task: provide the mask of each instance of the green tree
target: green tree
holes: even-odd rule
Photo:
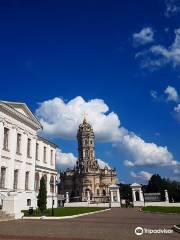
[[[169,198],[170,202],[175,201],[175,202],[179,202],[180,200],[180,183],[176,181],[172,181],[168,179],[164,178],[161,178],[161,176],[157,174],[154,174],[149,181],[147,187],[146,185],[145,191],[150,193],[154,192],[158,192],[161,193],[161,200],[165,201],[164,200],[165,198],[164,194],[164,190],[167,190],[169,195]]]
[[[132,201],[132,190],[130,186],[130,184],[123,184],[121,183],[119,184],[120,188],[120,194],[122,199],[126,199],[127,200]]]
[[[42,177],[40,181],[40,187],[38,197],[38,208],[40,209],[41,213],[45,213],[44,212],[46,208],[47,200],[47,193],[46,182],[44,177]]]

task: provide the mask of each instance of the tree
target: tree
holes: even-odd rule
[[[161,193],[161,200],[165,201],[165,195],[164,190],[167,190],[169,195],[169,198],[170,202],[175,201],[175,202],[179,202],[180,200],[180,183],[176,181],[172,181],[168,179],[164,178],[161,178],[161,176],[157,174],[154,174],[149,181],[147,187],[146,185],[145,191],[150,193],[155,192],[153,193],[157,192]]]
[[[40,187],[38,197],[38,208],[40,209],[41,213],[45,213],[44,212],[46,208],[47,200],[47,195],[46,182],[44,177],[42,177],[40,181]]]
[[[127,200],[132,201],[132,190],[130,186],[130,184],[123,184],[121,183],[119,184],[120,188],[120,194],[122,199],[126,199]]]

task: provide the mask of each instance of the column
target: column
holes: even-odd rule
[[[1,157],[1,152],[3,147],[3,143],[4,129],[4,121],[1,117],[0,120],[0,159]],[[0,169],[1,167],[1,160],[0,162]]]
[[[9,144],[10,158],[8,166],[8,173],[7,171],[8,176],[12,176],[8,178],[7,179],[7,188],[9,189],[13,189],[14,177],[15,158],[17,137],[15,126],[11,126],[13,127],[9,129]],[[20,185],[20,170],[18,173],[18,184],[17,188],[21,187],[20,186],[19,183]]]
[[[87,194],[87,202],[90,203],[90,193],[88,189]]]
[[[136,201],[135,189],[132,189],[132,192],[133,202],[137,202]]]
[[[169,204],[169,199],[168,192],[169,191],[165,190],[165,202],[168,202]]]
[[[118,188],[117,191],[117,201],[120,202],[120,192]]]
[[[69,192],[66,192],[66,203],[69,203]]]
[[[139,193],[140,197],[140,201],[144,202],[144,199],[143,192],[140,188]]]

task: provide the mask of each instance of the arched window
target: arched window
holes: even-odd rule
[[[5,167],[1,167],[0,178],[0,188],[5,188],[5,183],[6,185],[5,181],[6,175],[6,168]]]
[[[135,192],[136,200],[137,201],[141,200],[140,199],[139,192],[137,191]]]
[[[107,190],[103,189],[103,196],[106,196],[106,191]]]
[[[50,192],[53,193],[54,193],[54,176],[51,176],[50,181]]]
[[[39,174],[40,173],[36,172],[35,177],[35,191],[38,192],[39,190]]]

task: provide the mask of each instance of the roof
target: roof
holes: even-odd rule
[[[36,123],[37,128],[42,128],[42,126],[38,119],[35,116],[28,107],[25,103],[19,102],[4,101],[0,101],[1,106],[7,108],[6,110],[12,111],[14,114],[25,119],[26,120],[33,122],[35,125]]]
[[[133,187],[141,187],[143,185],[136,183],[134,183],[129,186]]]

